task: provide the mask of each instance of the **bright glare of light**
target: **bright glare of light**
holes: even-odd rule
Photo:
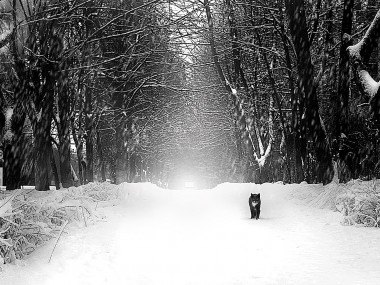
[[[190,174],[186,173],[187,174],[184,174],[177,176],[176,183],[176,188],[185,190],[188,189],[195,189],[198,187],[197,183],[198,179],[197,178],[194,174]]]
[[[186,189],[187,188],[194,188],[195,187],[195,183],[192,181],[185,181],[184,185]]]

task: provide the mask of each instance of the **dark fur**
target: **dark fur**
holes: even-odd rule
[[[256,220],[259,219],[261,207],[261,204],[260,193],[256,194],[252,194],[251,192],[251,196],[249,198],[249,205],[251,213],[251,219],[255,218]]]

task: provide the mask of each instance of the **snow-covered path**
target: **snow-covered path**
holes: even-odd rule
[[[345,284],[380,284],[380,231],[373,228],[344,227],[339,224],[339,213],[307,207],[288,197],[293,187],[274,184],[256,185],[223,184],[212,190],[162,190],[150,184],[125,184],[126,199],[118,206],[102,209],[107,217],[107,222],[74,231],[62,237],[56,249],[51,263],[47,264],[53,243],[42,248],[27,259],[24,266],[6,266],[4,272],[0,273],[0,285],[57,284],[139,284],[143,285],[156,284],[164,285],[201,284]],[[262,218],[258,221],[249,219],[248,197],[251,192],[262,192]],[[304,185],[304,192],[309,189]]]

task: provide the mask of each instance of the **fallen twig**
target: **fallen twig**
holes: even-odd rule
[[[67,219],[62,226],[58,235],[57,239],[55,243],[49,259],[49,264],[51,260],[54,252],[59,240],[62,233],[64,229],[68,223]]]

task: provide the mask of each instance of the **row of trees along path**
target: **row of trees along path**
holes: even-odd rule
[[[379,1],[327,0],[310,1],[298,0],[259,1],[253,0],[135,0],[131,1],[73,0],[68,1],[42,0],[8,0],[0,2],[0,111],[0,141],[4,154],[4,179],[8,190],[17,189],[23,184],[35,184],[37,190],[48,190],[52,179],[57,187],[68,187],[80,183],[110,179],[113,183],[147,181],[175,187],[175,176],[190,172],[198,176],[202,186],[209,187],[224,181],[254,182],[259,183],[270,181],[328,183],[334,175],[334,166],[341,183],[353,178],[371,178],[379,176],[379,52],[378,41],[380,29]]]

